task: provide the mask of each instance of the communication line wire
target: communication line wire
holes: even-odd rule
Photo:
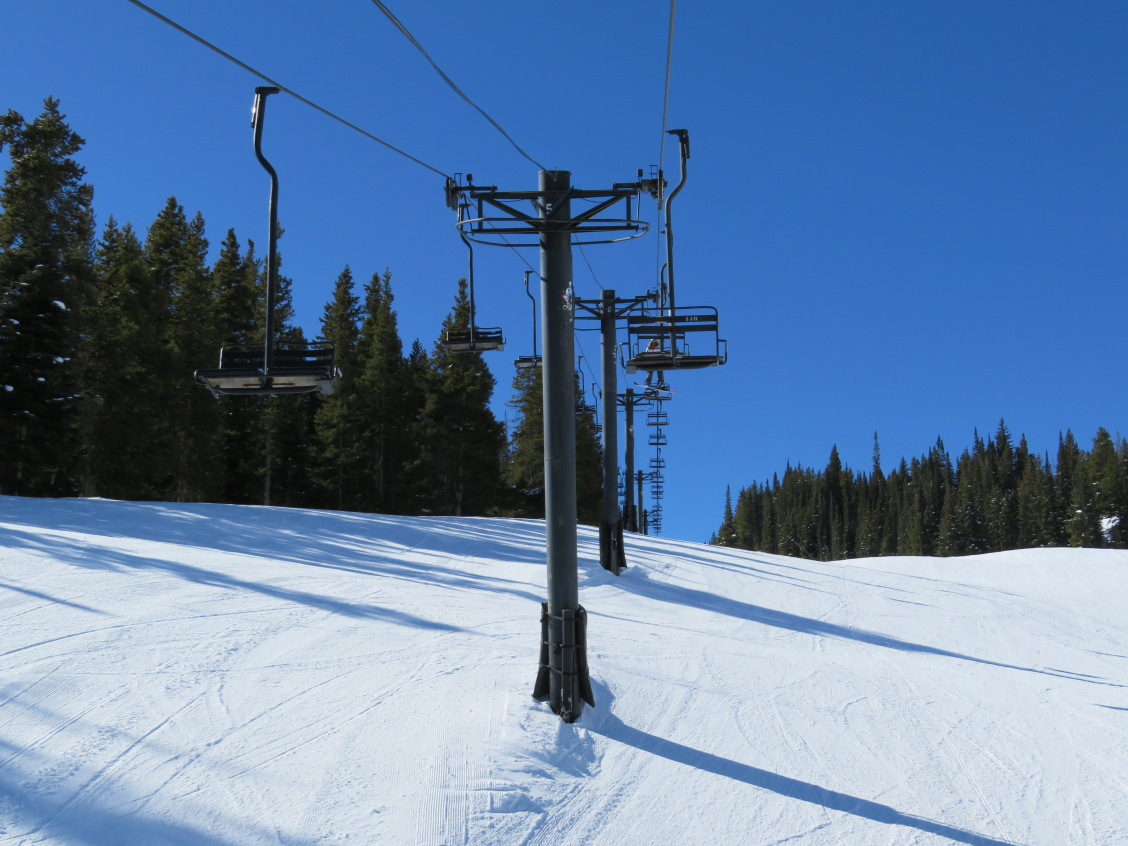
[[[582,244],[577,244],[582,256],[590,271],[594,281],[601,291],[605,290],[601,283],[600,283],[590,262],[584,250]]]
[[[381,0],[371,0],[374,4],[393,24],[424,57],[448,86],[466,102],[476,110],[496,129],[500,132],[521,155],[542,170],[548,169],[535,160],[523,149],[514,140],[495,120],[464,93],[435,62],[421,45]]]
[[[250,73],[326,116],[340,123],[442,177],[450,178],[450,175],[438,169],[359,127],[290,89],[240,60],[146,5],[138,0],[127,0],[132,4],[153,16]]]

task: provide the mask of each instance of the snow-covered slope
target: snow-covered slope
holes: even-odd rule
[[[887,558],[828,564],[628,536],[629,571],[617,579],[598,568],[595,532],[580,530],[581,600],[589,612],[589,656],[598,706],[569,727],[531,698],[544,585],[543,522],[490,519],[415,519],[261,508],[0,498],[0,844],[572,844],[1112,844],[1128,842],[1128,558],[1123,551],[1039,550],[961,559]]]

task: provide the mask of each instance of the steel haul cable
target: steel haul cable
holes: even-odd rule
[[[439,66],[408,30],[388,8],[381,0],[372,0],[373,3],[393,24],[424,57],[447,85],[467,103],[480,113],[494,128],[498,130],[522,156],[542,170],[549,170],[544,166],[534,159],[523,149],[514,140],[495,120],[464,93]]]
[[[450,178],[450,175],[357,126],[306,98],[238,59],[138,0],[127,0],[129,2],[245,70],[330,118],[382,145],[386,148],[445,178]]]

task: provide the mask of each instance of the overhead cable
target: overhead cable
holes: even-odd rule
[[[436,63],[414,37],[381,0],[372,0],[373,4],[381,11],[426,59],[447,85],[466,102],[476,110],[496,129],[500,132],[521,155],[542,170],[549,170],[544,166],[534,159],[523,149],[514,140],[492,117],[465,94]]]
[[[181,32],[197,42],[275,87],[328,117],[380,144],[390,150],[443,177],[450,178],[450,175],[413,156],[399,148],[370,133],[297,93],[245,63],[151,8],[138,0],[127,0],[132,4]]]
[[[590,262],[584,250],[582,244],[577,244],[582,256],[590,271],[594,281],[601,291],[605,290],[601,283],[600,283]]]
[[[602,387],[600,383],[597,379],[594,372],[591,367],[590,362],[583,349],[581,341],[579,336],[576,336],[575,341],[580,350],[580,354],[579,358],[583,360],[587,369],[587,370],[591,377],[593,386],[602,394]]]
[[[662,117],[660,152],[658,163],[659,169],[663,167],[664,146],[666,135],[667,117],[670,85],[674,24],[676,5],[676,0],[671,0],[670,5],[665,82],[665,90]],[[661,195],[664,186],[659,182],[659,191]],[[659,203],[661,206],[661,196],[659,196]]]
[[[658,162],[659,174],[658,185],[659,233],[663,232],[665,180],[662,175],[664,164],[664,146],[667,134],[667,120],[671,72],[674,25],[676,6],[676,0],[671,0],[668,33],[664,99],[662,113],[662,122],[660,138],[660,150]],[[659,285],[661,291],[661,237],[656,242],[656,263],[658,265]]]

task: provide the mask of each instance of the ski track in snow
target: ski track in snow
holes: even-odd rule
[[[456,845],[683,844],[1114,844],[1128,841],[1128,658],[1125,654],[1128,555],[1121,551],[1035,550],[963,559],[881,559],[826,564],[637,536],[627,538],[628,570],[619,579],[598,569],[596,532],[580,529],[581,600],[589,611],[589,656],[597,705],[569,727],[531,697],[544,584],[543,521],[403,518],[263,508],[0,498],[0,845],[235,844],[395,843]]]

